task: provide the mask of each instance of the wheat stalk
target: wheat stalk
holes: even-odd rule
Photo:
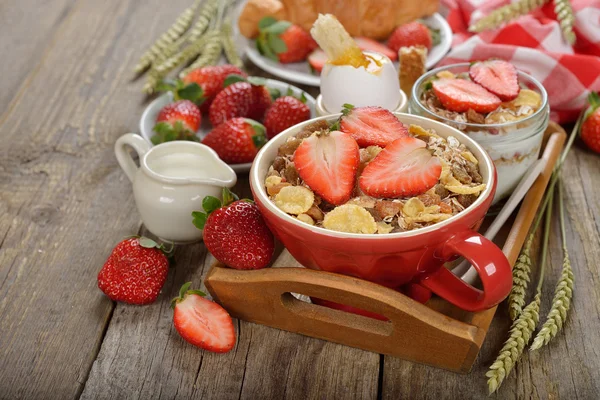
[[[566,319],[570,307],[573,294],[574,280],[574,276],[566,244],[566,234],[564,218],[563,192],[562,189],[562,178],[558,182],[559,196],[559,209],[560,217],[561,235],[563,246],[563,265],[561,275],[556,287],[551,309],[548,314],[546,321],[534,339],[531,350],[536,350],[549,343],[557,334],[562,328]]]
[[[190,43],[194,42],[198,39],[204,34],[208,27],[211,20],[215,14],[217,10],[218,6],[218,1],[214,0],[208,0],[204,7],[200,11],[199,16],[195,24],[190,30],[190,34],[188,40]]]
[[[534,10],[542,6],[550,0],[519,0],[519,1],[509,4],[492,11],[492,12],[469,26],[469,32],[480,32],[486,30],[494,29],[505,23],[509,22]]]
[[[498,356],[486,374],[488,378],[488,388],[490,394],[494,393],[500,386],[504,380],[509,374],[518,360],[519,360],[535,329],[539,320],[539,311],[541,300],[541,292],[538,290],[534,300],[525,307],[520,315],[512,324],[509,337],[504,344]]]
[[[223,37],[222,37],[224,53],[229,63],[241,69],[243,66],[243,62],[238,53],[233,40],[233,36],[231,24],[229,21],[223,26]]]
[[[532,231],[529,235],[526,243],[521,252],[512,272],[513,278],[513,284],[508,301],[509,313],[510,317],[514,322],[522,312],[522,308],[525,304],[525,296],[531,273],[531,263],[530,252],[535,234]]]
[[[561,28],[564,37],[567,42],[572,45],[576,42],[576,37],[573,31],[573,26],[575,19],[570,1],[568,0],[554,0],[554,10]]]
[[[187,8],[176,20],[172,26],[163,34],[155,42],[141,57],[134,69],[134,73],[138,74],[150,67],[156,58],[163,58],[162,54],[171,46],[173,42],[183,35],[191,25],[195,15],[196,11],[200,4],[200,0],[196,0],[191,7]]]

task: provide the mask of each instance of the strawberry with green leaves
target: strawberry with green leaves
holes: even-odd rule
[[[234,65],[226,64],[225,65],[207,66],[191,70],[182,79],[183,83],[187,85],[195,83],[201,87],[203,91],[203,100],[201,107],[201,111],[208,112],[210,105],[216,96],[223,88],[224,82],[227,77],[232,74],[239,75],[243,77],[247,77],[246,73]]]
[[[590,106],[586,112],[581,129],[581,137],[588,148],[597,153],[600,153],[600,97],[597,92],[591,92],[588,98]]]
[[[223,201],[211,195],[204,198],[202,204],[204,212],[192,212],[193,222],[196,227],[203,230],[203,239],[206,247],[216,259],[230,267],[241,270],[258,269],[266,267],[271,261],[274,251],[274,238],[255,203],[246,199],[241,200],[234,194],[224,187],[222,196]]]
[[[227,120],[211,131],[208,134],[202,141],[203,144],[212,148],[224,162],[231,164],[248,163],[252,162],[258,151],[267,142],[265,126],[251,119],[239,117]]]
[[[165,91],[172,91],[175,102],[168,104],[161,109],[157,117],[155,125],[153,129],[156,134],[151,138],[152,144],[157,144],[175,140],[185,140],[198,141],[196,134],[200,126],[202,117],[198,104],[201,104],[203,100],[203,90],[198,84],[194,83],[184,86],[183,82],[179,81],[175,83],[162,83],[159,89]]]
[[[259,22],[259,35],[256,41],[258,51],[263,55],[273,60],[283,63],[291,63],[304,61],[311,52],[319,46],[316,43],[309,33],[300,27],[288,21],[278,21],[274,18],[269,16],[262,18]]]
[[[418,21],[413,21],[408,23],[398,26],[392,33],[388,39],[387,45],[396,55],[401,47],[420,46],[426,47],[430,51],[432,46],[440,43],[440,34],[438,30],[431,29],[424,24]]]
[[[199,290],[190,289],[191,282],[187,282],[181,288],[178,296],[172,300],[171,306],[174,310],[173,318],[174,326],[182,338],[194,346],[213,352],[220,353],[224,353],[228,352],[234,348],[236,339],[235,332],[232,319],[225,309],[216,303],[205,298],[206,294]]]
[[[306,97],[303,91],[300,97],[295,97],[290,87],[285,96],[277,98],[267,110],[263,122],[267,133],[267,137],[270,139],[286,129],[310,118],[310,109],[306,103]]]
[[[132,237],[120,242],[112,251],[97,277],[98,286],[111,300],[139,305],[148,304],[154,302],[158,296],[166,280],[169,264],[168,257],[174,248],[167,248],[148,238],[142,237]]]

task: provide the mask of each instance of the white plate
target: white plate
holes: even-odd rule
[[[280,78],[301,84],[320,87],[320,77],[312,73],[308,62],[304,62],[284,64],[269,59],[260,54],[256,48],[255,41],[245,38],[239,31],[237,22],[234,28],[234,35],[239,52],[245,52],[248,58],[258,67]],[[436,13],[429,17],[422,20],[429,28],[440,30],[440,43],[432,48],[428,54],[426,66],[429,69],[439,62],[450,49],[452,40],[452,32],[446,20],[440,14]],[[246,2],[244,0],[236,10],[235,17],[236,22]],[[399,67],[396,61],[394,66]]]
[[[139,125],[141,135],[151,144],[151,137],[154,136],[153,127],[159,112],[166,105],[174,100],[170,92],[164,94],[157,98],[148,105],[142,114]],[[290,87],[295,96],[300,96],[303,91],[300,89],[287,83],[275,80],[266,79],[266,86],[270,88],[277,89],[284,95]],[[201,127],[197,134],[200,139],[204,138],[212,128],[212,126],[207,115],[203,115]],[[237,173],[242,173],[249,172],[252,163],[244,163],[242,164],[230,164],[230,167]],[[311,114],[310,118],[316,117],[315,110],[315,99],[307,93],[305,91],[306,103],[309,106]]]

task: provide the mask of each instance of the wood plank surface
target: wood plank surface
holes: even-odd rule
[[[191,1],[185,0],[163,1],[106,0],[5,0],[0,6],[0,48],[8,61],[0,65],[0,214],[0,399],[194,398],[311,399],[483,398],[487,394],[484,374],[505,339],[509,323],[503,305],[494,321],[477,363],[470,375],[460,375],[241,321],[235,323],[239,341],[233,351],[223,356],[202,351],[184,342],[173,328],[169,300],[183,283],[190,280],[198,287],[214,258],[199,244],[177,248],[176,263],[156,304],[140,307],[112,303],[96,288],[96,275],[111,249],[122,237],[139,231],[140,224],[129,181],[120,170],[113,155],[113,142],[125,132],[136,131],[140,114],[147,103],[141,93],[142,80],[131,82],[131,70],[139,55]],[[597,261],[600,257],[600,163],[597,156],[577,146],[565,165],[568,218],[568,243],[576,279],[574,307],[563,333],[547,348],[525,356],[502,387],[497,398],[525,398],[600,399],[600,274]],[[547,312],[561,265],[560,243],[557,223],[551,239],[551,262],[544,288],[542,314]],[[248,193],[247,183],[240,179],[239,190]],[[251,73],[268,76],[251,66]]]

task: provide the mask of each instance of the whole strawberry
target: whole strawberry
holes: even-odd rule
[[[236,338],[232,320],[230,316],[224,308],[214,302],[204,298],[205,294],[199,290],[189,290],[191,282],[187,282],[181,287],[179,296],[172,300],[171,306],[174,310],[173,318],[174,326],[182,338],[193,345],[212,352],[223,353],[230,351],[235,345]]]
[[[226,121],[211,131],[202,141],[202,143],[212,148],[224,162],[232,164],[247,163],[252,162],[258,151],[267,141],[265,134],[265,127],[258,122],[245,118],[234,118]]]
[[[310,118],[310,110],[306,104],[306,98],[303,92],[300,98],[293,97],[290,89],[287,95],[279,98],[268,108],[263,121],[269,139],[286,129]]]
[[[156,300],[167,277],[169,262],[165,254],[166,250],[150,239],[142,237],[133,237],[120,242],[113,250],[97,276],[98,286],[111,300],[140,305],[152,303]]]
[[[193,102],[189,100],[180,100],[169,104],[162,108],[159,113],[156,120],[156,124],[153,129],[157,133],[150,140],[155,144],[176,140],[187,140],[198,141],[196,134],[201,124],[201,113],[199,107]]]
[[[430,50],[432,45],[439,41],[439,32],[435,31],[430,31],[428,27],[418,21],[415,21],[399,26],[395,29],[388,39],[387,46],[397,54],[397,53],[401,47],[418,46],[423,46]]]
[[[256,204],[248,200],[238,200],[237,196],[225,188],[223,192],[223,202],[213,196],[207,196],[203,201],[204,212],[192,212],[194,225],[204,230],[203,235],[205,246],[217,260],[233,268],[243,270],[265,268],[270,262],[274,252],[274,240],[273,235],[267,226]]]
[[[581,128],[581,137],[585,144],[593,151],[600,154],[600,97],[597,92],[591,92],[588,98],[590,106],[586,113],[585,119]]]
[[[245,80],[242,76],[231,75],[225,79],[225,88],[217,94],[209,109],[209,119],[215,128],[228,119],[239,117],[245,117],[258,120],[262,119],[266,110],[271,103],[271,96],[269,90],[265,85],[266,81],[261,78],[251,77]]]
[[[226,65],[210,66],[195,69],[189,72],[182,80],[184,84],[196,83],[198,85],[202,88],[204,101],[200,107],[202,112],[208,112],[210,105],[218,93],[222,90],[225,79],[231,74],[235,74],[246,77],[246,73],[241,70],[237,67],[233,65],[225,64]]]
[[[256,42],[257,48],[261,54],[276,61],[283,63],[291,63],[304,61],[311,52],[319,46],[316,43],[309,33],[300,27],[287,21],[278,21],[271,17],[264,17],[259,23],[259,36]]]

